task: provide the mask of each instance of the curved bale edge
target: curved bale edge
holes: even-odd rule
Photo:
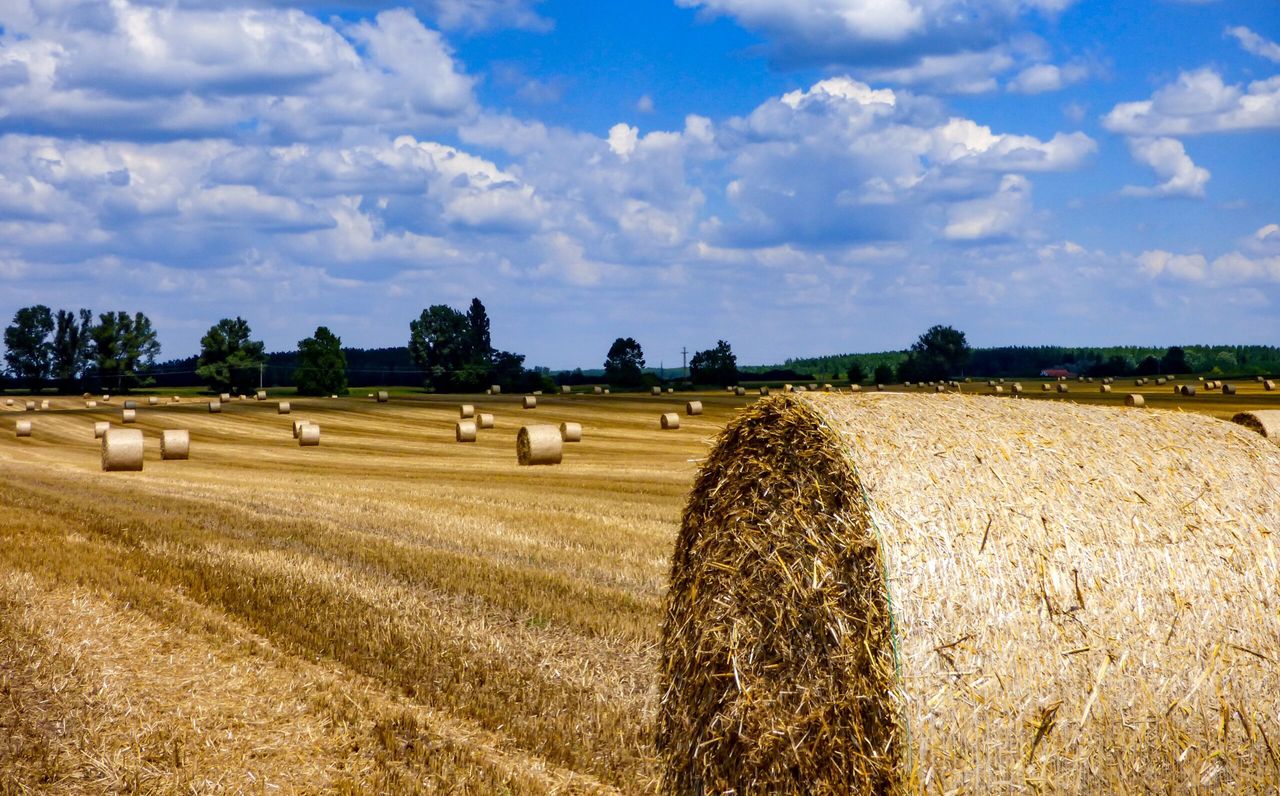
[[[1280,410],[1254,410],[1254,411],[1238,413],[1232,417],[1232,422],[1242,426],[1280,444]]]
[[[663,792],[891,793],[924,791],[995,792],[1032,782],[1044,789],[1073,793],[1180,790],[1188,783],[1240,792],[1264,792],[1277,781],[1273,751],[1280,729],[1280,690],[1273,688],[1280,654],[1280,554],[1268,535],[1280,524],[1280,449],[1234,426],[1202,415],[963,396],[874,395],[862,398],[823,394],[762,400],[729,424],[696,480],[676,544],[663,624],[657,733]],[[1239,713],[1254,731],[1222,733],[1223,716]]]

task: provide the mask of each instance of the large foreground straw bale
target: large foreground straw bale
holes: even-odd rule
[[[468,420],[459,420],[455,425],[455,441],[461,443],[471,443],[477,441],[477,424],[475,420],[466,419]]]
[[[15,437],[31,437],[33,426],[32,421],[28,420],[18,420],[15,424]]]
[[[562,441],[568,443],[574,443],[581,442],[582,438],[582,427],[580,423],[574,422],[562,422],[559,427]]]
[[[518,464],[522,466],[560,464],[563,456],[563,442],[560,430],[557,426],[546,424],[522,426],[517,434],[516,447]]]
[[[690,416],[695,416],[703,414],[703,405],[701,401],[695,401],[688,401],[686,404],[686,414]]]
[[[162,430],[161,441],[161,460],[188,460],[190,455],[190,435],[188,430],[182,429]]]
[[[138,471],[143,469],[144,440],[142,431],[138,429],[111,428],[107,430],[102,439],[101,467],[104,472]]]
[[[1132,411],[1067,403],[883,394],[857,398],[822,395],[774,399],[754,404],[726,429],[694,485],[675,552],[663,631],[658,736],[665,791],[672,793],[967,793],[1272,792],[1280,778],[1275,756],[1280,752],[1280,555],[1273,531],[1280,526],[1280,448],[1231,424],[1190,413]]]
[[[1280,410],[1254,410],[1256,411],[1238,413],[1232,418],[1232,422],[1242,425],[1280,444]],[[1280,779],[1280,772],[1277,777]]]

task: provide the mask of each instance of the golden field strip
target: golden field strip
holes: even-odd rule
[[[152,408],[140,401],[137,425],[147,436],[143,473],[102,473],[93,421],[119,422],[121,397],[87,410],[79,398],[53,398],[49,412],[0,411],[0,793],[181,793],[646,792],[657,780],[653,739],[660,612],[681,511],[698,465],[720,428],[752,397],[685,392],[677,395],[540,396],[537,410],[521,410],[519,397],[394,395],[391,400],[293,398],[291,415],[277,415],[275,401],[234,401],[209,415],[202,397]],[[1067,400],[1121,406],[1127,392],[1143,393],[1150,409],[1201,411],[1225,418],[1242,409],[1280,408],[1280,394],[1241,380],[1236,396],[1175,397],[1170,386],[1134,387],[1129,380],[1100,395],[1097,384],[1071,383],[1068,395],[1040,393],[1040,381],[1023,381],[1025,400]],[[584,441],[566,445],[563,465],[517,468],[513,437],[522,423],[582,422]],[[475,444],[455,444],[453,430],[461,402],[497,416]],[[166,427],[191,430],[191,461],[160,461],[157,437]],[[292,420],[315,420],[323,430],[319,448],[299,448],[291,435]],[[680,431],[659,431],[663,411],[680,412]],[[13,421],[34,420],[33,438],[15,439]],[[682,410],[690,396],[704,401],[705,414],[689,418]],[[966,393],[990,392],[977,383],[963,385]]]

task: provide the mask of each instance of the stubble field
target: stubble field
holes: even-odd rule
[[[197,398],[137,411],[148,442],[144,473],[101,473],[93,421],[119,421],[120,400],[88,410],[80,399],[56,398],[48,412],[3,411],[0,443],[0,792],[501,793],[652,791],[656,777],[652,737],[661,606],[681,510],[698,464],[721,427],[750,399],[718,394],[541,397],[537,410],[521,411],[518,397],[393,395],[392,402],[290,398],[294,411],[278,416],[275,401],[234,401],[215,416]],[[1029,398],[1122,405],[1125,392],[1144,392],[1150,407],[1207,412],[1225,418],[1242,409],[1280,406],[1259,384],[1239,382],[1240,394],[1175,398],[1170,387],[1118,385],[1104,396],[1095,384],[1072,383],[1069,395],[1041,394],[1038,383],[1024,382]],[[584,442],[567,445],[562,466],[516,467],[513,436],[524,422],[582,422]],[[471,445],[452,441],[459,403],[495,413],[497,426]],[[191,461],[159,461],[158,436],[166,427],[191,429]],[[294,419],[314,420],[323,428],[320,448],[298,448],[290,431]],[[11,427],[18,416],[36,422],[32,439],[15,439]],[[659,431],[658,415],[679,410],[682,429]],[[705,415],[684,416],[684,400],[701,398]]]

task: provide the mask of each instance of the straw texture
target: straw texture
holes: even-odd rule
[[[521,427],[517,434],[516,447],[518,465],[523,466],[560,464],[563,456],[563,443],[559,427],[552,425],[531,425]]]
[[[749,408],[725,430],[694,485],[677,543],[663,629],[658,740],[666,793],[966,793],[1271,792],[1280,778],[1280,690],[1275,687],[1280,656],[1280,554],[1273,530],[1280,526],[1280,449],[1238,427],[1199,415],[949,395],[929,398],[888,393],[857,398],[824,395],[771,399]]]
[[[580,423],[572,422],[562,422],[559,427],[562,441],[568,443],[574,443],[581,442],[582,438],[582,427]]]
[[[701,415],[703,411],[703,405],[701,401],[690,401],[686,403],[686,415],[693,416]]]
[[[161,460],[188,460],[190,455],[190,436],[189,431],[182,429],[174,430],[162,430],[161,441]]]
[[[1255,410],[1255,411],[1239,413],[1232,417],[1232,422],[1241,425],[1266,437],[1280,444],[1280,410]]]
[[[455,425],[455,441],[461,443],[470,443],[477,441],[477,423],[473,420],[459,420]]]
[[[102,439],[101,464],[102,470],[106,472],[141,471],[143,467],[144,439],[142,431],[138,429],[128,429],[112,428],[107,430]]]

